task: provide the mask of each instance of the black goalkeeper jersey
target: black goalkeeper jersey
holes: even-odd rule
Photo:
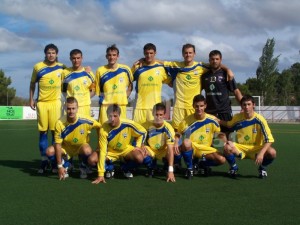
[[[231,81],[227,81],[227,72],[221,69],[214,73],[211,71],[209,71],[201,76],[201,85],[203,89],[204,89],[206,93],[206,97],[207,105],[206,112],[210,114],[225,113],[230,113],[232,112],[231,107],[231,102],[229,96],[229,92],[232,92],[237,89],[235,80],[233,78]]]

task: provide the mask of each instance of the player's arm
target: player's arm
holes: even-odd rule
[[[174,164],[174,145],[172,144],[167,144],[167,155],[168,165],[167,182],[174,182],[177,180],[175,180],[173,164]]]
[[[234,94],[237,101],[240,103],[241,100],[243,96],[239,89],[238,88],[234,90]]]
[[[31,109],[35,110],[36,108],[36,102],[34,100],[34,96],[36,85],[36,83],[34,82],[30,82],[29,95],[30,97],[29,102]]]
[[[126,93],[128,99],[133,89],[133,85],[132,82],[130,82],[127,88]]]
[[[180,132],[176,132],[175,134],[174,147],[174,153],[175,155],[179,155],[180,154],[179,143],[180,140],[182,136]]]
[[[107,146],[108,144],[106,132],[102,129],[100,131],[99,144],[98,142],[99,150],[99,159],[97,164],[98,176],[92,183],[94,184],[105,183],[106,183],[104,176],[105,168],[105,163],[107,151]]]
[[[55,143],[54,146],[57,163],[58,171],[58,176],[59,180],[64,180],[65,178],[64,176],[66,171],[64,167],[63,168],[62,159],[62,148],[60,143]]]
[[[221,64],[221,68],[226,71],[227,75],[227,81],[229,81],[233,79],[234,78],[234,74],[232,70],[225,65],[223,64]]]
[[[89,88],[90,92],[90,96],[91,98],[94,97],[96,92],[95,91],[95,82],[93,82],[90,86]]]

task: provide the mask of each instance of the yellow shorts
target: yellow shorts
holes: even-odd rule
[[[79,147],[75,148],[66,148],[62,147],[62,155],[67,155],[68,160],[69,159],[75,156],[79,156],[78,155],[80,151],[81,147],[83,144]]]
[[[152,109],[135,109],[134,111],[133,120],[138,123],[141,124],[142,124],[146,122],[154,119],[153,115],[152,114]]]
[[[219,151],[215,148],[208,146],[200,144],[193,142],[192,142],[193,154],[195,157],[200,158],[204,155],[202,154],[206,155],[217,152]]]
[[[164,158],[167,154],[167,146],[165,149],[157,150],[152,149],[148,146],[145,146],[147,149],[151,157],[157,159],[162,160],[162,158]]]
[[[239,152],[243,154],[242,155],[241,159],[247,158],[250,159],[255,160],[256,156],[257,152],[258,154],[259,152],[263,147],[264,146],[260,146],[246,145],[240,144],[233,142],[234,145]]]
[[[126,155],[135,149],[136,148],[130,145],[129,144],[126,148],[120,151],[117,151],[112,149],[108,149],[107,154],[107,156],[106,157],[113,162],[124,158]]]
[[[102,124],[108,120],[107,115],[107,111],[106,113],[108,106],[109,105],[102,105],[100,108],[99,116],[99,120],[100,124]],[[126,106],[124,105],[119,105],[119,106],[121,109],[121,113],[120,118],[122,118],[126,119]]]
[[[86,105],[84,106],[79,106],[78,109],[78,114],[84,115],[90,117],[91,117],[91,109],[90,105]]]
[[[174,107],[173,112],[172,120],[172,124],[173,128],[177,130],[179,126],[179,125],[182,121],[184,119],[188,116],[194,113],[194,109],[185,109]]]
[[[62,109],[61,101],[59,100],[54,100],[56,101],[44,102],[38,102],[37,105],[37,114],[38,126],[38,130],[41,131],[54,130],[56,121],[61,117]]]

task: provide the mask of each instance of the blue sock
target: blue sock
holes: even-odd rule
[[[56,156],[54,155],[50,156],[48,156],[48,158],[51,163],[52,169],[57,168]]]
[[[259,168],[261,170],[265,170],[268,165],[272,163],[274,159],[270,159],[265,157],[264,156],[263,161]]]
[[[147,156],[143,159],[143,163],[146,167],[151,168],[152,164],[152,157],[148,156]]]
[[[193,153],[193,149],[190,150],[182,152],[182,155],[186,164],[187,168],[188,169],[192,169],[193,167],[193,158],[192,160]]]
[[[41,131],[39,138],[39,147],[41,155],[42,156],[46,156],[46,150],[48,146],[48,137],[47,132],[43,132],[43,134]]]
[[[70,166],[70,162],[68,160],[64,160],[63,165],[64,168],[69,168]]]
[[[180,155],[174,155],[174,164],[181,165],[181,162],[182,154],[178,154]]]
[[[108,171],[113,171],[114,169],[114,165],[111,160],[107,161],[105,163],[105,170]]]
[[[235,167],[236,165],[235,155],[233,154],[229,154],[231,155],[226,155],[225,157],[227,161],[231,167]]]

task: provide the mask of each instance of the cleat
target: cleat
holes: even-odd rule
[[[195,175],[199,174],[200,170],[199,172],[199,166],[196,164],[193,165],[193,169],[194,175]]]
[[[154,175],[154,170],[152,168],[148,168],[146,176],[150,178],[152,178]]]
[[[37,172],[38,174],[42,174],[46,173],[46,172],[48,168],[48,160],[43,160],[41,163],[41,165]]]
[[[105,174],[105,178],[108,179],[113,179],[114,177],[114,170],[110,171],[106,171]]]
[[[133,178],[133,174],[129,171],[125,172],[124,171],[124,176],[128,179],[129,179]]]
[[[232,166],[228,172],[229,175],[233,178],[235,178],[237,175],[238,170],[238,166],[237,165],[233,165],[235,166]]]
[[[185,177],[190,180],[192,179],[193,175],[193,169],[186,169],[186,172]]]
[[[80,178],[82,179],[86,179],[87,177],[87,171],[85,170],[88,170],[84,167],[81,167],[79,168],[80,172]]]
[[[199,174],[204,176],[208,176],[210,175],[212,171],[210,167],[203,164],[205,163],[202,161],[200,161],[198,166]]]
[[[260,169],[259,172],[259,178],[263,179],[267,178],[267,171],[262,169]]]

